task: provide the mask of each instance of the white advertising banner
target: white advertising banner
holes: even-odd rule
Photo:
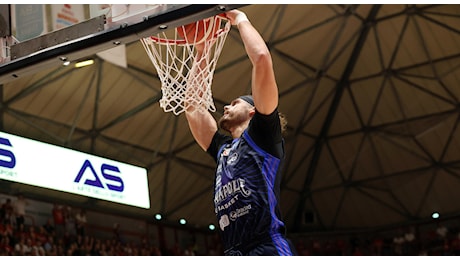
[[[149,192],[146,169],[139,167],[65,148],[5,133],[0,132],[0,179],[6,180],[52,189],[119,203],[145,208],[150,208]]]
[[[77,24],[86,20],[84,15],[85,5],[81,4],[50,4],[51,9],[52,31],[55,31],[72,25]]]

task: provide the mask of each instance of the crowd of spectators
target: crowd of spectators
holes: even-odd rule
[[[305,256],[460,256],[460,230],[457,224],[449,227],[433,219],[433,223],[426,223],[419,226],[411,225],[393,230],[388,230],[380,232],[367,232],[359,234],[337,235],[332,234],[326,235],[308,235],[294,239],[299,254]]]
[[[158,247],[150,244],[145,240],[139,243],[121,241],[119,236],[114,234],[112,238],[99,238],[86,234],[86,212],[82,208],[77,214],[73,215],[71,208],[58,205],[54,205],[51,218],[41,225],[25,225],[25,207],[28,202],[21,194],[13,203],[10,198],[6,198],[0,209],[0,255],[5,256],[139,256],[162,255],[162,253]]]
[[[51,216],[46,222],[39,225],[26,225],[26,207],[29,203],[23,196],[19,195],[14,202],[9,197],[1,204],[0,213],[0,255],[5,256],[159,256],[163,255],[190,256],[204,254],[197,251],[194,244],[188,244],[185,248],[181,248],[177,243],[171,248],[161,248],[145,239],[139,239],[140,242],[126,241],[122,239],[119,228],[119,224],[115,222],[111,237],[96,237],[92,235],[91,226],[88,226],[85,209],[80,209],[73,211],[70,207],[54,204],[52,209]],[[457,225],[446,226],[443,222],[426,223],[423,227],[413,225],[400,228],[394,231],[376,232],[370,232],[359,234],[322,235],[308,234],[291,238],[297,248],[299,255],[304,256],[413,256],[421,255],[446,256],[460,256],[460,230]],[[221,255],[221,250],[219,246],[219,239],[216,235],[206,255]]]

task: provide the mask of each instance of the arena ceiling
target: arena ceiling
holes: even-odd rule
[[[443,216],[459,215],[460,207],[456,200],[460,195],[460,102],[460,5],[407,5],[397,4],[331,5],[255,4],[240,7],[264,37],[271,51],[280,92],[279,108],[289,120],[286,136],[287,161],[281,186],[281,206],[289,232],[329,231],[374,229],[405,224],[428,219],[435,210]],[[6,132],[144,167],[148,170],[151,208],[147,210],[19,184],[2,180],[2,191],[10,193],[21,191],[28,196],[129,216],[151,219],[158,212],[173,224],[183,216],[193,227],[206,227],[210,223],[216,223],[212,199],[214,162],[193,140],[184,116],[164,112],[157,103],[161,97],[160,84],[154,68],[140,42],[134,41],[126,45],[127,68],[116,66],[91,52],[96,64],[79,69],[59,66],[39,70],[29,75],[2,82],[1,106],[1,128]],[[231,28],[215,71],[212,89],[217,110],[214,114],[219,118],[225,105],[237,96],[250,93],[251,67],[236,28]]]

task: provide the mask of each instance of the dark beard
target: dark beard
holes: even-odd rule
[[[228,132],[230,132],[229,130],[230,120],[225,119],[222,117],[221,117],[218,122],[219,127],[224,130]]]
[[[242,113],[238,113],[240,114],[234,114],[229,117],[225,118],[223,116],[219,119],[218,124],[220,128],[230,133],[231,133],[231,129],[232,129],[237,126],[246,122],[247,118],[247,116]]]

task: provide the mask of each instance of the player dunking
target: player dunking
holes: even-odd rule
[[[286,230],[280,211],[279,198],[281,177],[280,172],[284,158],[284,142],[281,134],[286,125],[285,119],[278,111],[278,90],[276,82],[270,53],[262,37],[249,21],[245,13],[238,10],[231,10],[225,14],[232,24],[237,26],[246,51],[253,66],[252,75],[252,95],[248,95],[237,98],[224,108],[224,113],[218,123],[221,128],[229,132],[232,136],[227,136],[219,133],[217,122],[209,112],[203,113],[190,107],[186,112],[186,117],[192,134],[199,145],[217,161],[215,180],[214,195],[215,211],[222,237],[225,255],[296,255],[294,249],[285,235]],[[202,51],[203,46],[196,46],[198,51]]]

